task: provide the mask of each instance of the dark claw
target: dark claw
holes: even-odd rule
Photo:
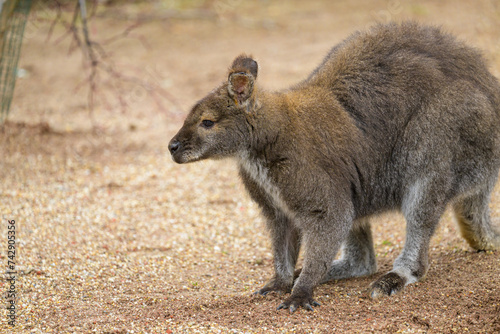
[[[287,309],[288,307],[289,306],[284,303],[280,304],[277,308],[277,310],[283,309]]]
[[[321,305],[321,304],[313,300],[311,302],[301,301],[286,301],[281,304],[277,307],[277,310],[284,309],[290,309],[290,313],[292,314],[301,306],[305,309],[309,311],[314,311],[313,307],[312,306],[316,307]]]
[[[291,284],[284,282],[280,279],[276,278],[272,278],[269,282],[260,289],[255,292],[254,295],[258,295],[265,296],[271,292],[275,292],[279,294],[288,293],[291,291]]]
[[[257,290],[259,291],[255,291],[255,292],[251,294],[254,295],[266,296],[270,291],[267,291]]]
[[[309,311],[313,311],[314,312],[313,308],[312,307],[309,303],[306,303],[304,306],[305,309]]]
[[[301,307],[308,311],[314,311],[312,306],[316,307],[321,305],[313,299],[312,289],[304,288],[298,289],[294,289],[291,296],[286,299],[283,303],[278,306],[277,310],[289,308],[290,309],[290,313],[294,313],[297,309]]]

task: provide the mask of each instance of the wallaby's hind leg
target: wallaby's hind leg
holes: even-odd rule
[[[461,234],[467,241],[472,248],[479,250],[491,250],[500,248],[500,231],[497,230],[492,226],[489,211],[490,189],[488,189],[474,195],[458,200],[453,206],[455,214]]]
[[[322,282],[323,283],[328,281],[348,278],[353,277],[366,276],[376,272],[377,268],[371,230],[368,219],[361,219],[355,223],[346,240],[343,246],[343,255],[341,259],[333,261],[331,268],[328,271]]]
[[[407,223],[406,230],[406,239],[404,248],[402,252],[395,261],[392,270],[371,284],[371,298],[377,298],[383,296],[389,296],[402,290],[405,285],[417,282],[424,277],[428,269],[428,252],[430,240],[445,208],[445,201],[442,189],[446,187],[439,184],[439,180],[427,179],[422,179],[416,181],[409,189],[403,200],[402,210]]]

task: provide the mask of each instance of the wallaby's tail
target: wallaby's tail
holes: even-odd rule
[[[489,250],[500,249],[500,226],[496,227],[492,225],[489,213],[489,192],[485,193],[480,193],[466,198],[459,201],[454,205],[454,209],[458,224],[461,234],[474,249],[481,250]]]

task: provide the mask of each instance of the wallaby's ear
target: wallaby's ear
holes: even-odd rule
[[[244,104],[252,96],[254,85],[258,71],[258,65],[256,61],[245,55],[240,55],[234,60],[229,72],[228,83],[228,91],[231,97],[239,104]]]

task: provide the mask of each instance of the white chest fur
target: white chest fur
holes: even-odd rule
[[[265,192],[271,200],[273,205],[284,213],[290,218],[294,216],[293,212],[289,208],[285,201],[283,199],[279,188],[275,184],[268,174],[268,169],[261,164],[258,160],[250,158],[246,155],[240,156],[239,163],[240,165],[248,174]]]

